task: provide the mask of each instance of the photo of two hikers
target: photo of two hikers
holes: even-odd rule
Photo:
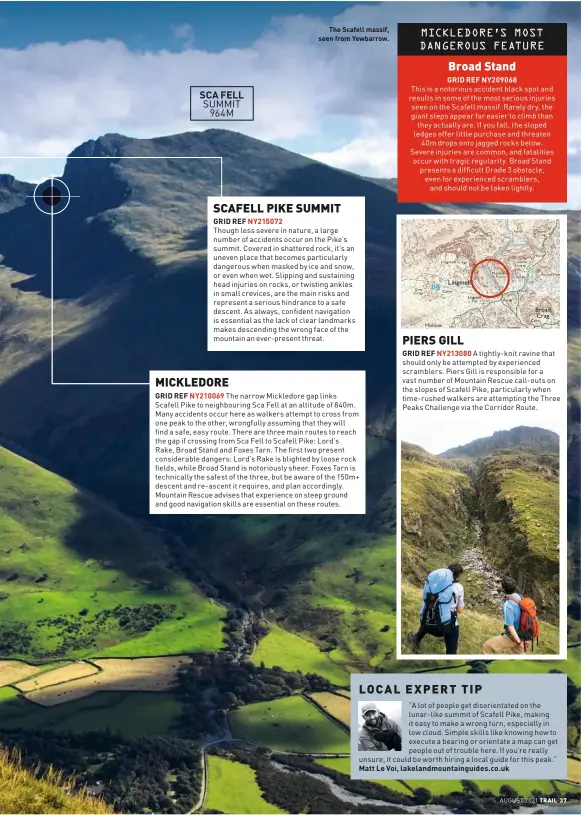
[[[445,568],[435,570],[428,575],[424,585],[422,602],[419,613],[419,626],[416,632],[407,632],[407,643],[412,653],[417,653],[424,638],[429,636],[443,639],[446,655],[457,655],[460,635],[459,617],[465,610],[465,594],[461,579],[463,568],[460,564],[454,563]],[[502,590],[505,596],[500,605],[499,612],[503,627],[501,633],[486,640],[482,646],[482,653],[487,655],[516,654],[534,653],[535,641],[538,649],[539,636],[541,627],[534,601],[520,592],[514,580],[506,576],[501,582]]]
[[[526,659],[561,654],[560,602],[565,591],[566,542],[559,509],[566,499],[566,482],[560,478],[561,438],[552,428],[547,414],[545,427],[512,425],[509,417],[481,420],[475,425],[461,418],[441,419],[436,423],[399,426],[402,434],[398,494],[400,509],[399,540],[399,657],[436,658],[443,656],[475,657],[483,654],[483,661],[507,658]],[[486,427],[492,435],[480,435]]]

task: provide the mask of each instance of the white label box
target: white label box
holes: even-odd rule
[[[254,121],[254,86],[229,86],[190,86],[190,121]]]
[[[150,378],[150,514],[365,514],[365,371],[151,371]]]
[[[249,351],[271,350],[288,351],[365,351],[365,199],[361,197],[281,197],[208,197],[208,350]]]

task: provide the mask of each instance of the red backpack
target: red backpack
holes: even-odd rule
[[[536,606],[533,600],[527,596],[519,600],[515,595],[507,595],[505,599],[514,601],[519,605],[521,612],[519,627],[517,632],[519,636],[525,643],[525,651],[527,646],[527,642],[531,641],[531,651],[534,652],[534,640],[536,640],[538,646],[538,638],[540,630],[540,624],[538,619]]]

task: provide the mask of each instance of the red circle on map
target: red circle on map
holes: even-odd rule
[[[510,273],[506,265],[498,259],[492,258],[484,258],[475,264],[470,273],[470,283],[474,291],[480,296],[488,299],[497,298],[506,292],[510,283]],[[474,282],[474,275],[478,267],[484,263],[495,263],[502,267],[502,269],[506,275],[506,283],[502,289],[497,294],[485,294],[478,290]]]

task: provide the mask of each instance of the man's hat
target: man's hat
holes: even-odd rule
[[[363,705],[362,710],[362,715],[364,715],[369,712],[372,711],[379,712],[379,710],[376,704],[372,702],[371,703],[367,703]]]

